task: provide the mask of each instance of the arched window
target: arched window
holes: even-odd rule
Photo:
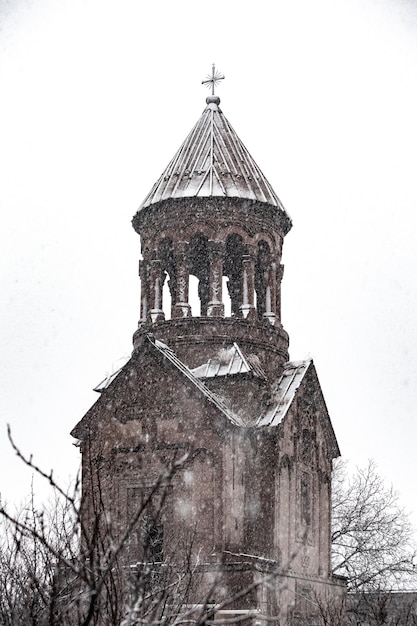
[[[162,562],[164,557],[163,546],[163,525],[160,517],[155,512],[151,511],[144,515],[141,521],[141,531],[144,559],[147,562],[154,563],[158,563]]]
[[[301,522],[304,527],[310,527],[312,522],[312,504],[311,481],[311,476],[305,472],[301,472],[300,489],[300,512]]]
[[[197,294],[193,294],[190,289],[190,301],[191,303],[198,298],[200,305],[200,316],[207,316],[207,309],[209,298],[209,270],[208,237],[200,233],[193,236],[190,241],[190,274],[194,276],[198,279],[198,290]],[[192,287],[192,281],[189,286]]]
[[[242,237],[236,234],[232,234],[227,237],[226,244],[226,248],[223,269],[224,274],[228,277],[227,287],[230,298],[231,310],[231,315],[236,317],[239,313],[239,309],[243,301],[242,296],[242,278],[243,274],[242,265],[243,256],[245,252]]]
[[[256,302],[258,317],[260,320],[267,311],[267,291],[271,259],[270,249],[268,243],[262,240],[258,245],[258,249],[255,264],[255,280]]]
[[[194,317],[199,317],[201,313],[201,307],[199,298],[198,293],[199,279],[195,276],[190,274],[189,279],[189,303],[191,307],[191,315]]]
[[[161,241],[158,250],[158,257],[161,261],[161,266],[165,276],[163,287],[162,308],[165,315],[165,319],[170,319],[171,317],[172,304],[176,303],[176,274],[173,250],[173,244],[171,239],[167,238]]]

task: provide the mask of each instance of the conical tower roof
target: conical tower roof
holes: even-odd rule
[[[221,99],[213,94],[206,99],[207,105],[201,117],[140,206],[139,211],[163,200],[197,197],[223,197],[246,199],[269,204],[285,211],[277,195],[224,115],[219,106]]]

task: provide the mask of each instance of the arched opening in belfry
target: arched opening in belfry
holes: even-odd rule
[[[201,307],[198,292],[199,281],[197,277],[191,274],[190,273],[189,280],[189,303],[191,307],[191,315],[194,317],[199,317],[201,313],[200,312]]]
[[[163,311],[166,319],[171,319],[172,313],[172,306],[176,301],[176,271],[173,248],[173,243],[171,239],[167,238],[161,241],[158,250],[157,255],[161,262],[162,278],[163,283],[162,292],[162,301],[161,308]]]
[[[269,275],[271,264],[271,255],[269,246],[267,242],[262,240],[258,243],[258,247],[255,262],[255,280],[256,302],[257,314],[259,319],[262,319],[265,313],[270,313],[272,304],[271,301],[271,295],[269,285]]]
[[[233,315],[232,310],[232,304],[230,295],[228,290],[229,282],[227,276],[223,275],[222,282],[222,298],[224,309],[224,317],[230,317]]]
[[[208,237],[201,233],[198,233],[191,238],[189,249],[190,275],[197,277],[197,293],[192,292],[196,285],[195,281],[190,281],[190,302],[199,302],[199,311],[196,315],[206,316],[209,299],[209,280],[210,266],[208,246]]]
[[[226,289],[223,293],[225,305],[225,310],[227,311],[227,305],[226,301],[227,293],[230,300],[230,316],[238,316],[240,307],[243,301],[243,295],[242,290],[243,286],[242,281],[243,272],[242,268],[243,256],[246,252],[241,235],[236,234],[227,236],[225,248],[225,255],[223,267],[223,273],[227,278]]]
[[[162,310],[164,314],[166,320],[171,319],[172,303],[172,299],[170,290],[169,285],[169,279],[164,281],[162,293]]]

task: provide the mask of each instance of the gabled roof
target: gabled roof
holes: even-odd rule
[[[242,420],[229,406],[223,397],[209,389],[202,380],[199,380],[168,346],[154,337],[150,332],[146,337],[145,341],[150,348],[163,356],[168,361],[211,403],[235,426],[243,426],[244,424]],[[118,384],[117,380],[120,375],[123,379],[123,372],[127,373],[125,368],[132,367],[132,360],[130,360],[124,366],[113,373],[96,386],[94,390],[104,395],[104,403],[107,403],[105,392],[114,385]],[[82,439],[82,428],[91,420],[94,415],[94,407],[98,405],[95,403],[84,416],[71,432],[72,436],[78,439]]]
[[[146,337],[150,344],[179,370],[189,381],[197,387],[202,394],[214,404],[232,422],[241,426],[241,421],[229,408],[222,397],[212,391],[200,380],[201,376],[196,376],[194,372],[187,367],[176,355],[172,349],[162,342],[156,339],[152,334],[148,334]],[[107,389],[124,368],[123,366],[107,377],[93,389],[101,394]]]
[[[200,380],[195,376],[192,372],[176,355],[166,344],[156,339],[151,334],[147,334],[147,338],[154,348],[160,353],[169,361],[212,403],[233,423],[236,425],[242,425],[242,421],[232,412],[222,397],[212,391]]]
[[[335,457],[340,456],[340,452],[331,422],[321,390],[312,358],[307,360],[290,362],[285,363],[282,375],[272,393],[272,402],[270,407],[259,419],[256,425],[260,427],[265,426],[277,426],[282,423],[294,402],[296,402],[299,391],[305,380],[313,381],[315,387],[322,397],[322,406],[321,417],[330,453]]]
[[[309,367],[312,363],[312,359],[303,361],[291,362],[285,363],[283,372],[274,395],[276,402],[273,403],[268,411],[262,416],[258,422],[257,426],[275,426],[281,423],[290,407]]]
[[[236,375],[239,374],[251,374],[263,380],[267,379],[259,363],[259,361],[255,355],[249,355],[245,356],[236,342],[230,348],[221,350],[218,355],[209,359],[206,363],[190,371],[198,378],[206,379],[210,378]]]
[[[250,422],[241,416],[241,410],[237,414],[222,395],[213,391],[204,383],[202,379],[211,379],[217,377],[223,377],[226,381],[237,375],[252,375],[265,381],[265,375],[262,370],[254,355],[245,355],[236,343],[221,353],[218,358],[211,359],[203,365],[191,370],[180,360],[172,349],[149,332],[146,336],[145,341],[149,349],[159,354],[171,364],[190,383],[234,425],[242,427],[275,427],[280,425],[296,400],[299,389],[310,373],[321,391],[312,359],[301,361],[285,363],[280,377],[271,387],[271,401],[268,408],[257,418],[258,407],[256,403],[248,405],[249,412],[254,411]],[[130,361],[126,365],[109,376],[94,389],[101,393],[118,384],[116,379],[124,372]],[[335,457],[340,453],[330,420],[324,404],[324,418],[330,443]],[[92,413],[93,406],[71,433],[75,438],[81,438],[81,426]]]
[[[285,213],[283,206],[269,183],[219,108],[220,98],[216,96],[210,96],[206,99],[207,105],[201,117],[141,205],[138,211],[163,200],[191,197],[234,197],[262,202],[277,207]]]

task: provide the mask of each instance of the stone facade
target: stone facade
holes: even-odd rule
[[[142,288],[140,319],[131,359],[116,376],[99,387],[102,395],[71,433],[81,441],[84,511],[87,526],[93,527],[95,504],[99,499],[118,536],[134,522],[121,554],[122,567],[138,566],[151,558],[158,563],[175,559],[180,546],[187,546],[191,562],[198,564],[199,578],[188,601],[219,603],[231,597],[225,615],[251,612],[280,624],[320,623],[317,600],[343,601],[344,585],[332,577],[330,562],[330,496],[332,459],[340,454],[313,363],[288,361],[288,336],[281,324],[282,243],[291,225],[288,215],[218,107],[219,98],[208,98],[207,109],[134,218],[133,225],[141,237],[143,259],[139,262]],[[224,276],[226,280],[232,315],[224,317]],[[164,303],[164,282],[169,283],[169,311]],[[190,293],[190,275],[198,280],[197,294]],[[192,317],[192,301],[199,303],[199,315]],[[175,472],[166,469],[177,463]]]

